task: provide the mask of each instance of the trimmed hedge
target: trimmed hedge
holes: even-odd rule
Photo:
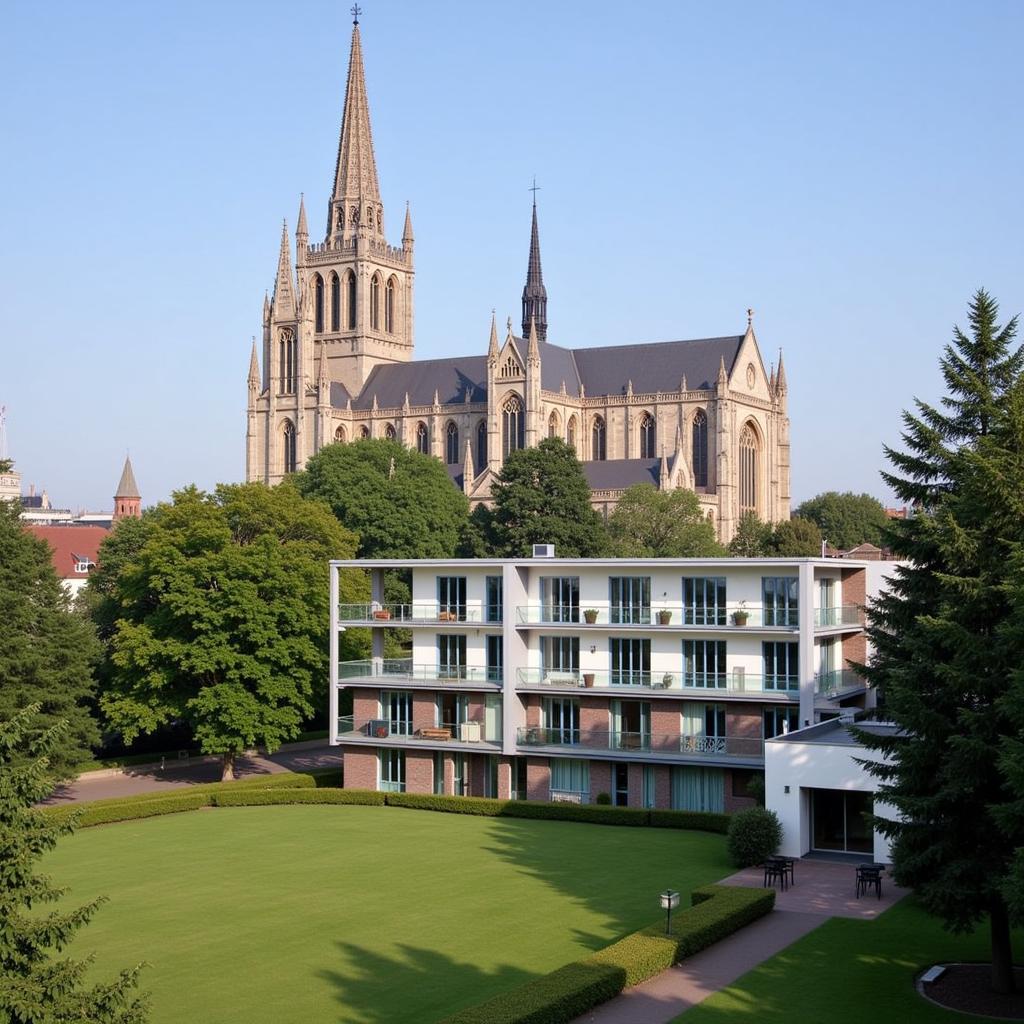
[[[649,810],[649,824],[653,827],[704,831],[723,834],[727,832],[731,815],[723,813],[673,810]]]
[[[669,936],[658,923],[627,936],[587,958],[571,963],[502,995],[449,1016],[440,1024],[565,1024],[618,994],[623,988],[636,985],[727,936],[769,912],[774,905],[775,890],[710,885],[693,891],[691,908],[676,915]]]
[[[288,789],[279,788],[266,790],[224,791],[212,795],[213,806],[222,807],[259,806],[289,804],[360,805],[383,806],[385,802],[385,794],[376,791],[315,788]]]

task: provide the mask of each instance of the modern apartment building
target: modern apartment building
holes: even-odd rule
[[[604,792],[619,806],[729,811],[751,804],[748,786],[764,768],[764,740],[873,703],[873,693],[848,665],[866,659],[863,605],[880,588],[891,563],[840,559],[562,559],[539,547],[537,557],[505,560],[336,561],[331,563],[331,742],[343,748],[345,786],[411,792],[593,802]],[[359,626],[372,630],[372,657],[364,661],[338,663],[339,631]],[[338,573],[355,569],[370,573],[372,602],[340,606]],[[411,586],[411,603],[398,605],[385,602],[385,573],[403,572]],[[386,633],[398,628],[410,655],[385,658]],[[351,714],[338,714],[344,690],[351,691]]]

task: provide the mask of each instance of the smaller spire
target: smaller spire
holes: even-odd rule
[[[409,393],[407,390],[404,395],[403,408],[406,411],[408,411],[410,407],[410,398]]]
[[[781,395],[787,394],[787,385],[783,362],[782,351],[780,347],[779,354],[778,368],[776,378],[776,391]]]
[[[754,315],[754,310],[751,308],[747,308],[747,327],[748,331],[752,330],[752,323]]]
[[[474,466],[471,442],[467,437],[465,448],[463,467],[463,483],[464,489],[468,494],[468,488],[469,484],[474,478]]]
[[[774,393],[776,385],[776,381],[775,366],[772,362],[771,367],[769,382],[769,387],[770,391]]]
[[[507,317],[507,328],[506,341],[510,341],[513,337],[512,330],[512,321],[511,317]]]
[[[116,498],[131,498],[138,499],[141,497],[138,485],[135,478],[130,458],[126,453],[126,457],[123,469],[114,497]]]
[[[433,400],[433,406],[436,408],[440,406],[439,396],[439,392],[437,388],[435,388]]]
[[[492,308],[492,317],[488,350],[488,359],[497,360],[499,353],[498,338],[496,324],[495,310]]]
[[[661,450],[659,472],[659,490],[668,490],[669,486],[669,470],[663,444]]]
[[[290,259],[287,221],[283,223],[278,267],[273,298],[273,316],[278,321],[295,319],[296,310],[293,279]]]
[[[326,345],[321,342],[321,350],[319,364],[319,369],[317,385],[319,398],[322,402],[326,400],[329,388],[329,378],[327,370],[328,359],[327,358]]]
[[[297,230],[296,232],[297,238],[308,239],[308,228],[306,214],[304,204],[304,194],[300,192],[300,204],[297,223]]]
[[[259,382],[259,368],[256,343],[255,337],[252,337],[252,343],[251,354],[248,377],[248,384],[253,388],[257,387]]]
[[[264,325],[268,325],[270,321],[270,315],[271,309],[269,295],[265,290],[263,309],[263,321]]]
[[[406,207],[405,216],[402,240],[404,249],[410,249],[413,247],[414,239],[409,202],[407,200]]]
[[[540,357],[537,332],[536,318],[531,315],[529,329],[528,354],[527,356],[528,362],[540,363]]]
[[[675,442],[675,454],[677,458],[682,455],[683,449],[683,438],[682,425],[681,423],[677,423]]]
[[[687,389],[687,379],[685,373],[681,376],[680,385],[680,392],[686,393]]]
[[[718,382],[723,385],[727,383],[728,377],[724,361],[724,356],[720,356],[720,366],[718,374]]]
[[[626,393],[627,397],[631,397],[633,394],[633,383],[631,379],[628,379],[626,389]]]
[[[375,411],[379,408],[378,403],[377,395],[375,391],[372,400],[372,410]]]

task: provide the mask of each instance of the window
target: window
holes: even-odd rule
[[[763,793],[764,779],[764,773],[760,771],[732,768],[730,772],[731,778],[731,791],[733,797],[750,798],[756,798],[759,793]],[[760,782],[759,786],[753,792],[751,788],[756,779]]]
[[[396,287],[394,278],[390,278],[387,283],[385,291],[385,331],[388,333],[394,333],[395,329],[395,299]]]
[[[296,387],[297,368],[296,355],[296,345],[294,336],[291,330],[282,330],[279,339],[279,360],[280,382],[280,394],[294,394]]]
[[[702,811],[720,813],[724,812],[724,773],[723,769],[685,766],[676,766],[671,769],[671,806],[672,810]]]
[[[615,700],[611,701],[612,734],[610,746],[614,749],[631,750],[649,750],[651,746],[651,728],[650,701],[626,700]]]
[[[469,795],[469,785],[466,768],[466,758],[464,753],[457,753],[452,755],[453,773],[453,794],[458,796]]]
[[[650,659],[651,643],[650,639],[634,638],[609,638],[611,670],[611,686],[650,685]]]
[[[542,621],[547,622],[579,622],[579,577],[541,577]]]
[[[353,272],[349,271],[346,277],[346,291],[347,325],[349,330],[355,329],[357,321],[357,293],[356,278]]]
[[[370,429],[364,425],[360,427],[359,432],[360,439],[368,439],[370,436]]]
[[[74,571],[80,573],[87,573],[95,566],[95,562],[88,558],[87,556],[75,555],[75,560]]]
[[[485,701],[483,731],[483,739],[488,742],[501,743],[503,738],[503,719],[502,698],[501,694],[485,694]]]
[[[739,467],[740,471],[739,496],[741,511],[757,511],[758,457],[758,450],[757,439],[753,429],[748,422],[741,432],[739,444]]]
[[[439,693],[436,704],[436,724],[440,727],[448,728],[452,736],[456,738],[459,736],[460,726],[469,720],[469,700],[468,695],[455,693]],[[455,790],[456,795],[461,794],[462,790],[457,786]]]
[[[558,414],[556,411],[552,411],[549,417],[548,424],[548,438],[558,438],[560,435],[560,424]]]
[[[370,294],[370,309],[371,329],[376,330],[380,330],[380,278],[376,275],[371,279]]]
[[[385,427],[385,438],[389,440],[396,440],[397,436],[395,425],[388,423]]]
[[[798,642],[762,642],[763,666],[763,684],[765,690],[799,690]]]
[[[466,635],[439,634],[437,638],[438,654],[438,677],[442,679],[455,680],[464,679],[466,675]]]
[[[606,431],[605,422],[602,417],[598,416],[593,420],[592,433],[591,458],[595,461],[601,461],[606,459]]]
[[[650,588],[651,582],[650,577],[610,577],[610,621],[614,624],[647,624],[651,622]]]
[[[394,735],[411,735],[413,718],[412,711],[412,693],[408,691],[381,691],[380,697],[381,717],[388,720],[390,733]]]
[[[695,487],[706,487],[708,480],[708,430],[707,417],[704,411],[698,409],[693,418],[691,435],[692,445],[692,467]]]
[[[484,789],[483,797],[492,798],[496,798],[498,794],[498,759],[496,755],[488,755],[485,760]]]
[[[449,421],[446,428],[445,437],[446,463],[450,465],[456,465],[460,462],[459,439],[459,431],[457,425],[453,422]]]
[[[514,394],[504,404],[502,410],[503,436],[503,456],[507,458],[510,452],[524,448],[524,421],[522,400]]]
[[[499,623],[503,621],[503,576],[487,576],[485,580],[485,621],[491,623]]]
[[[614,806],[628,806],[629,800],[629,785],[628,781],[629,769],[629,764],[619,762],[614,764],[613,790],[612,797]]]
[[[285,474],[295,473],[297,466],[297,457],[296,434],[295,428],[290,420],[286,420],[283,429],[283,470]]]
[[[488,441],[487,424],[485,420],[481,420],[478,424],[477,429],[477,473],[479,474],[486,468],[488,460]]]
[[[437,576],[437,593],[439,617],[442,621],[465,621],[467,616],[466,600],[467,588],[467,578],[463,576]]]
[[[346,440],[346,432],[344,426],[338,426],[335,431],[334,440],[337,443],[344,443]]]
[[[577,440],[576,436],[577,432],[577,424],[576,419],[574,416],[569,419],[567,426],[567,443],[575,452],[577,447]]]
[[[799,728],[799,707],[795,705],[784,705],[764,709],[763,718],[763,728],[764,738],[768,739],[785,734]]]
[[[380,790],[386,792],[404,792],[406,775],[405,768],[405,750],[386,750],[380,752]]]
[[[699,688],[725,688],[727,684],[726,667],[726,643],[722,641],[700,640],[684,640],[682,644],[683,662],[683,686]]]
[[[798,601],[799,592],[798,577],[762,577],[762,591],[764,626],[797,627],[799,614]]]
[[[642,771],[642,799],[643,807],[649,809],[655,807],[655,780],[654,767],[650,765],[644,765]]]
[[[444,795],[444,790],[445,774],[444,770],[445,764],[445,756],[443,752],[438,751],[434,753],[433,776],[433,793],[436,795]]]
[[[330,324],[332,333],[340,330],[341,324],[341,293],[340,282],[337,274],[332,273],[331,277],[330,300]]]
[[[682,715],[681,752],[686,753],[726,753],[726,729],[725,704],[686,702]]]
[[[543,702],[543,710],[546,733],[545,739],[548,744],[578,744],[580,739],[579,726],[579,700],[565,698],[545,698]]]
[[[503,683],[503,635],[486,635],[486,672],[488,682]]]
[[[816,624],[824,626],[837,625],[842,623],[835,606],[836,581],[832,578],[826,577],[818,580],[818,605],[819,611]]]
[[[429,433],[426,424],[421,421],[417,424],[416,431],[416,447],[418,452],[425,454],[429,454]]]
[[[727,621],[726,602],[726,579],[722,577],[693,577],[683,579],[683,622],[687,625],[725,625]]]
[[[325,306],[324,283],[322,279],[318,273],[314,278],[315,312],[315,332],[322,333],[324,329],[324,314]]]
[[[590,766],[589,761],[564,758],[556,758],[551,761],[551,790],[552,796],[566,796],[584,803],[589,802],[590,792]]]
[[[541,636],[540,642],[542,671],[545,677],[554,674],[576,674],[579,669],[579,638],[566,636]]]
[[[641,458],[656,458],[656,434],[655,421],[649,413],[645,413],[639,424],[639,449]]]

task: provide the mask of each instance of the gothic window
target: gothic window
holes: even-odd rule
[[[421,421],[417,424],[416,431],[416,448],[421,454],[429,454],[429,432],[426,424]]]
[[[600,416],[596,416],[593,422],[592,433],[592,445],[591,458],[595,461],[602,461],[606,459],[606,428],[604,419]]]
[[[282,330],[279,337],[279,360],[280,394],[291,394],[295,393],[297,372],[296,357],[296,344],[294,336],[291,330]]]
[[[575,452],[577,441],[576,437],[577,429],[577,422],[575,416],[571,416],[567,425],[567,443]]]
[[[365,425],[360,427],[359,433],[360,439],[368,439],[370,436],[370,432],[369,428]]]
[[[334,440],[337,443],[345,443],[346,439],[346,432],[344,426],[338,426],[335,431]]]
[[[457,425],[453,422],[449,421],[446,430],[446,463],[453,465],[458,464],[460,460],[459,443],[459,431]]]
[[[380,330],[380,279],[376,274],[371,280],[370,303],[371,327],[374,330]]]
[[[706,487],[708,480],[708,427],[706,413],[702,410],[697,410],[694,416],[692,424],[692,467],[695,486]]]
[[[393,424],[388,423],[385,428],[385,438],[389,440],[396,440],[396,430]]]
[[[314,278],[315,304],[315,331],[321,334],[324,330],[324,281],[318,273]]]
[[[645,413],[639,424],[639,441],[640,457],[649,459],[655,457],[656,439],[656,432],[655,421],[649,413]]]
[[[332,273],[331,277],[330,300],[330,328],[332,332],[338,332],[341,328],[341,295],[340,282],[337,274]]]
[[[556,438],[560,437],[560,423],[557,411],[552,411],[549,417],[548,426],[548,434],[549,438]]]
[[[486,467],[488,459],[487,449],[488,443],[488,432],[486,420],[482,420],[478,423],[477,432],[477,448],[476,452],[477,462],[477,469],[478,475]]]
[[[503,456],[506,457],[513,451],[524,448],[524,411],[521,399],[516,395],[511,395],[502,407],[503,435]]]
[[[289,420],[285,420],[283,427],[283,470],[286,475],[296,472],[297,454],[295,425]]]
[[[749,423],[741,431],[739,443],[739,467],[740,471],[739,492],[740,508],[742,512],[757,510],[758,460],[758,443],[756,434]]]
[[[396,285],[395,278],[393,277],[388,280],[385,291],[385,332],[390,333],[395,333],[395,315]]]
[[[510,353],[500,370],[500,377],[503,379],[509,379],[518,377],[522,375],[521,369],[514,357]]]
[[[346,276],[346,290],[347,326],[350,331],[356,329],[357,315],[356,280],[353,272],[350,270]]]

